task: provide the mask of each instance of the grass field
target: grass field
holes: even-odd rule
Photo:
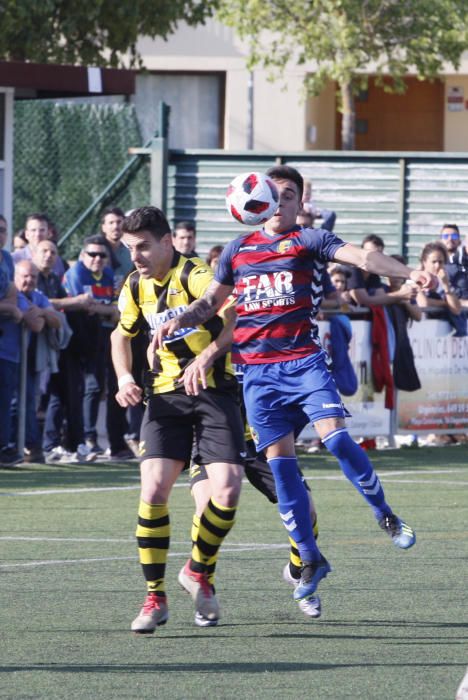
[[[0,698],[99,698],[240,699],[244,698],[398,700],[453,700],[468,659],[468,448],[462,447],[371,452],[391,505],[417,529],[418,541],[412,551],[400,552],[376,525],[370,510],[340,474],[334,459],[321,455],[300,457],[314,494],[320,517],[320,546],[335,570],[320,586],[323,608],[321,620],[309,620],[299,611],[280,575],[289,552],[276,509],[248,484],[244,488],[237,522],[224,547],[217,584],[223,615],[218,628],[200,629],[194,626],[192,600],[177,586],[177,573],[188,555],[192,505],[186,481],[181,480],[171,496],[172,540],[167,576],[171,619],[153,635],[140,638],[129,633],[129,625],[144,599],[144,589],[133,536],[138,498],[138,472],[135,464],[48,467],[40,465],[0,471],[1,543],[0,577],[1,595]]]

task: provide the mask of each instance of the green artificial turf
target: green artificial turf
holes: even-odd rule
[[[138,496],[138,467],[134,464],[108,465],[32,466],[0,471],[0,575],[1,597],[0,698],[100,698],[194,698],[264,698],[452,700],[468,661],[468,449],[459,447],[374,452],[370,453],[394,511],[416,528],[418,540],[412,551],[400,552],[377,526],[368,506],[341,476],[334,458],[321,454],[299,458],[312,489],[319,514],[320,531],[319,544],[334,570],[318,587],[324,609],[321,620],[308,620],[291,599],[291,590],[280,577],[288,555],[287,537],[274,507],[248,484],[244,487],[235,528],[227,539],[219,562],[217,585],[223,616],[217,628],[201,629],[194,626],[192,601],[177,585],[177,572],[189,554],[190,525],[193,507],[184,476],[171,495],[172,545],[166,574],[171,620],[153,635],[140,637],[130,634],[129,625],[144,600],[145,589],[136,556],[134,534]]]

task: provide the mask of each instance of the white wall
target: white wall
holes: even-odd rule
[[[229,150],[246,150],[249,128],[249,72],[246,66],[247,49],[231,30],[212,20],[204,26],[191,28],[183,24],[167,41],[143,39],[137,44],[145,66],[150,71],[165,71],[169,83],[173,79],[175,85],[178,73],[192,71],[195,81],[200,72],[213,73],[221,70],[225,75],[224,147]],[[253,146],[255,150],[303,150],[305,143],[305,121],[306,107],[302,92],[302,76],[305,70],[290,70],[282,81],[270,83],[264,70],[254,70],[253,113],[253,123],[254,131]],[[190,110],[185,109],[177,114],[175,109],[171,115],[171,128],[180,131],[198,129],[197,125],[188,123]],[[176,143],[172,147],[185,147]],[[184,126],[180,125],[177,121],[184,121]]]

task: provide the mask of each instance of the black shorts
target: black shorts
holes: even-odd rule
[[[275,504],[278,502],[274,478],[270,468],[263,453],[259,453],[254,459],[250,456],[243,462],[244,466],[245,474],[250,483],[266,497],[270,502]],[[190,489],[195,483],[206,480],[208,477],[205,467],[197,462],[192,461],[190,468]],[[300,469],[298,469],[305,487],[309,492],[310,489]]]
[[[188,396],[182,390],[149,396],[141,427],[141,437],[142,459],[165,458],[189,462],[191,456],[194,439],[197,446],[197,460],[203,465],[219,462],[242,464],[245,457],[244,433],[237,391],[223,391],[210,388],[202,391],[198,396]]]

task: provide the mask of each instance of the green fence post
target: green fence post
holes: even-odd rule
[[[398,223],[398,227],[399,253],[404,256],[406,252],[405,249],[407,241],[407,238],[405,230],[406,208],[406,174],[407,162],[405,157],[399,159],[399,200]]]
[[[151,181],[150,190],[151,203],[165,212],[167,204],[168,159],[168,142],[169,120],[170,107],[162,101],[159,106],[159,128],[151,142],[150,181]]]

